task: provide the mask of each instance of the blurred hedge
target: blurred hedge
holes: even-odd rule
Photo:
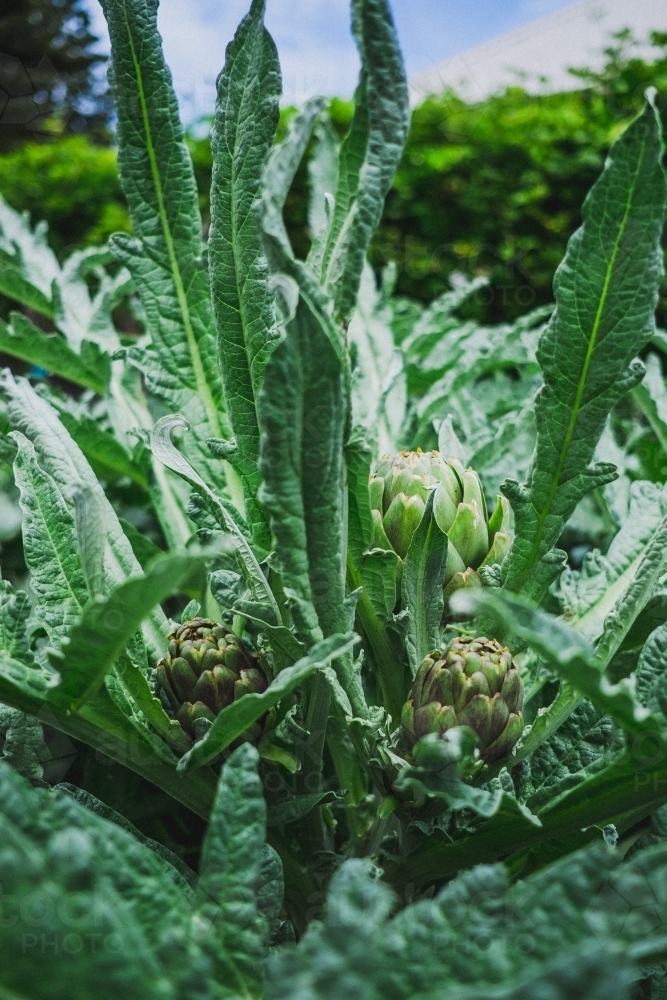
[[[567,239],[579,224],[583,199],[601,169],[610,143],[642,104],[645,87],[651,84],[667,94],[667,34],[653,36],[658,49],[655,61],[648,63],[632,56],[632,39],[623,32],[606,51],[606,65],[601,73],[580,72],[581,90],[534,97],[517,87],[472,106],[452,93],[428,100],[414,110],[409,138],[371,254],[378,269],[391,259],[398,264],[397,293],[427,300],[447,288],[451,271],[489,274],[490,285],[466,308],[486,323],[509,319],[550,298],[553,273],[563,255]],[[88,242],[103,242],[112,231],[129,227],[116,173],[114,152],[77,136],[46,145],[29,144],[0,160],[0,191],[11,204],[49,222],[55,248],[60,251]],[[297,253],[305,253],[309,240],[306,223],[307,169],[302,165],[286,205],[286,219]],[[205,225],[208,219],[211,159],[209,139],[189,136]],[[329,111],[333,126],[343,135],[351,115],[351,104],[334,100]],[[667,289],[658,314],[660,323],[667,326]],[[294,111],[283,112],[281,130]]]
[[[51,244],[60,256],[65,256],[74,249],[90,244],[103,244],[114,231],[129,229],[129,219],[118,177],[115,152],[113,148],[94,144],[87,138],[81,135],[65,137],[50,143],[28,143],[0,157],[0,193],[11,206],[21,211],[28,210],[34,222],[45,219],[49,226]]]

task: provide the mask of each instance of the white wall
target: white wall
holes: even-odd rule
[[[447,87],[453,87],[469,100],[481,100],[509,84],[518,82],[532,93],[547,90],[573,89],[582,84],[567,72],[569,67],[597,68],[602,62],[602,49],[608,44],[610,33],[629,27],[637,38],[644,43],[651,30],[667,32],[667,0],[581,0],[559,11],[479,45],[410,79],[412,101],[416,104],[427,95],[440,93]],[[648,54],[651,49],[645,44],[640,52]]]

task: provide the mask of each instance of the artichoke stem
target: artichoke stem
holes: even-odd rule
[[[409,689],[409,682],[406,678],[404,667],[397,658],[390,644],[386,629],[380,620],[363,587],[356,609],[359,620],[373,653],[376,662],[383,703],[395,724],[400,723],[401,711]],[[350,557],[348,557],[348,585],[352,591],[362,587],[361,577]]]

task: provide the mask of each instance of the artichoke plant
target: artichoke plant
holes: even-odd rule
[[[524,727],[522,712],[523,690],[519,669],[509,650],[493,639],[461,636],[451,641],[442,653],[436,649],[425,657],[416,674],[410,698],[404,706],[401,719],[404,738],[411,749],[420,738],[430,733],[441,735],[455,726],[466,726],[474,731],[479,741],[482,760],[490,762],[507,754],[519,739]]]
[[[195,722],[200,719],[212,720],[226,707],[247,693],[266,691],[268,684],[256,653],[251,650],[229,629],[208,619],[196,617],[176,627],[169,635],[168,654],[156,665],[159,681],[179,722],[190,736],[195,737]],[[255,743],[262,734],[264,721],[260,719],[245,736]]]
[[[445,597],[464,587],[482,586],[477,570],[483,567],[502,563],[511,545],[509,526],[509,507],[506,499],[499,496],[494,510],[489,519],[482,485],[476,473],[453,458],[447,460],[436,450],[424,454],[419,448],[416,452],[403,451],[393,458],[384,455],[371,475],[369,487],[374,529],[374,546],[382,548],[391,548],[404,560],[413,535],[423,516],[429,492],[435,490],[433,510],[436,522],[449,539],[447,566],[445,578]]]

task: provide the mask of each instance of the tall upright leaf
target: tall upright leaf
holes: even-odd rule
[[[440,625],[444,604],[443,589],[447,564],[448,536],[440,530],[433,513],[434,492],[430,492],[424,515],[410,542],[403,569],[402,584],[403,605],[410,614],[407,630],[406,645],[413,677],[427,653],[438,646]]]
[[[380,220],[385,200],[401,155],[409,124],[409,101],[404,67],[389,6],[386,0],[352,0],[352,28],[362,62],[362,72],[355,98],[355,112],[350,131],[341,148],[333,217],[323,257],[322,282],[333,292],[337,314],[346,321],[354,310],[359,284],[372,234]]]
[[[348,406],[342,361],[324,327],[328,325],[326,317],[301,295],[293,320],[287,323],[285,340],[276,348],[266,368],[264,384],[260,393],[262,501],[270,517],[281,572],[300,638],[309,646],[323,636],[347,630],[341,617],[344,599],[343,529],[343,438]]]
[[[238,451],[234,461],[243,479],[249,521],[257,538],[268,547],[268,529],[257,505],[259,436],[256,408],[256,399],[266,362],[276,338],[272,300],[267,283],[268,273],[259,232],[251,209],[259,191],[263,169],[274,140],[279,117],[278,103],[282,88],[279,62],[275,45],[263,24],[265,0],[254,0],[249,14],[244,18],[227,50],[224,70],[219,77],[215,124],[212,136],[213,163],[209,247],[210,277],[224,395]]]
[[[203,915],[214,923],[218,943],[217,956],[221,978],[236,996],[251,997],[261,994],[262,962],[268,925],[258,907],[257,890],[263,857],[266,821],[266,807],[258,771],[259,755],[253,747],[246,743],[236,749],[223,768],[207,834],[204,840],[197,891],[198,903]]]
[[[503,487],[515,511],[517,540],[505,565],[505,586],[538,600],[563,564],[554,547],[568,518],[585,493],[614,479],[616,467],[603,463],[591,464],[594,451],[614,402],[640,379],[644,368],[631,362],[654,330],[654,312],[662,270],[660,239],[665,212],[666,186],[661,160],[663,150],[659,114],[650,98],[644,111],[614,144],[602,174],[583,205],[584,224],[573,236],[554,280],[557,306],[537,351],[545,382],[536,400],[537,444],[525,486],[509,481]]]
[[[307,102],[299,113],[290,119],[285,138],[274,146],[267,160],[263,175],[262,192],[264,227],[280,241],[288,252],[292,255],[292,248],[283,217],[283,210],[293,182],[314,130],[315,124],[326,103],[323,98],[314,98]]]
[[[264,233],[272,269],[288,271],[300,284],[293,314],[286,317],[284,339],[273,353],[267,365],[259,402],[261,437],[260,471],[263,479],[259,497],[269,516],[276,549],[275,556],[298,636],[309,647],[320,639],[350,629],[350,612],[345,599],[345,471],[343,449],[349,416],[348,374],[341,337],[328,316],[320,293],[303,267],[289,257],[280,241]],[[349,654],[335,665],[356,714],[365,715],[366,709],[361,685]]]
[[[112,242],[114,252],[128,266],[140,293],[159,367],[167,377],[153,379],[152,386],[163,393],[172,407],[186,416],[193,430],[189,445],[200,467],[205,467],[212,483],[221,480],[221,467],[207,448],[206,438],[223,436],[226,426],[213,326],[209,286],[194,175],[178,113],[178,107],[157,29],[157,0],[103,0],[112,45],[111,84],[117,112],[120,175],[131,214],[134,237],[118,234]],[[239,487],[234,473],[229,470],[230,485]],[[237,488],[235,499],[242,506],[243,496]]]

